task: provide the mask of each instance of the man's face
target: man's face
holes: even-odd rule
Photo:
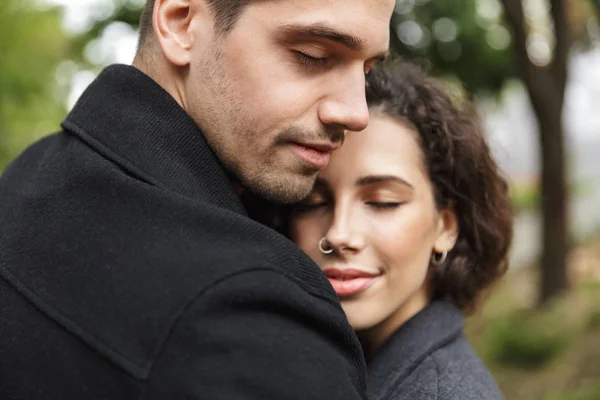
[[[251,2],[243,11],[232,30],[220,36],[211,28],[197,26],[189,71],[183,85],[185,109],[202,129],[209,143],[225,167],[233,173],[244,187],[270,200],[285,203],[298,201],[308,194],[319,171],[327,165],[330,153],[342,144],[346,130],[361,131],[368,124],[368,112],[365,96],[365,73],[387,53],[389,38],[389,22],[395,2],[391,0],[268,0]]]

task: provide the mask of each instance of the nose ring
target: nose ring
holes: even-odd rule
[[[322,254],[327,255],[332,253],[334,248],[330,247],[325,248],[325,244],[329,245],[327,242],[327,241],[326,237],[324,237],[319,241],[318,246],[319,250]]]

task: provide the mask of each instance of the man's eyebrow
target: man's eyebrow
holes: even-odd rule
[[[322,23],[315,23],[310,25],[298,24],[289,24],[281,25],[279,29],[285,33],[302,36],[322,38],[333,42],[341,44],[350,49],[356,51],[362,51],[365,47],[364,41],[360,38],[352,34],[341,32]],[[373,59],[377,61],[382,61],[387,57],[389,52],[385,51],[376,55]]]
[[[389,55],[389,51],[385,51],[385,52],[378,53],[375,57],[371,58],[376,62],[381,62],[385,61],[388,57]]]
[[[286,33],[307,36],[319,37],[334,42],[339,43],[353,50],[359,50],[363,49],[364,45],[363,41],[359,38],[351,34],[341,32],[322,23],[315,23],[310,25],[300,24],[287,24],[281,25],[280,30]]]

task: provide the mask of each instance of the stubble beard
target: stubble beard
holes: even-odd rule
[[[245,167],[238,162],[235,172],[243,186],[254,193],[272,202],[284,204],[296,203],[302,200],[309,194],[313,187],[317,176],[320,170],[304,163],[294,155],[289,147],[293,143],[330,142],[344,143],[344,131],[339,129],[328,131],[324,129],[313,131],[292,125],[283,129],[274,136],[262,156],[256,157],[257,162],[248,162]],[[244,130],[233,133],[235,137],[242,138],[245,134],[249,138],[261,136],[260,132]],[[287,152],[287,159],[282,161],[279,152]],[[238,121],[237,127],[248,126],[239,124],[244,121]],[[253,143],[249,139],[246,143]]]
[[[201,111],[196,119],[203,130],[208,143],[226,170],[246,189],[265,199],[276,203],[287,204],[299,202],[308,195],[313,186],[319,170],[301,164],[290,151],[289,160],[282,160],[280,152],[285,145],[292,141],[343,140],[343,132],[340,140],[339,135],[324,132],[310,132],[295,126],[287,127],[270,139],[271,143],[260,142],[259,137],[268,133],[254,131],[252,127],[261,125],[256,122],[260,117],[248,115],[244,106],[244,99],[238,97],[225,71],[225,56],[217,43],[210,57],[202,61],[200,71],[206,78],[206,86],[202,95],[210,98],[201,99],[197,107]]]
[[[277,139],[285,136],[285,131],[270,139],[269,143],[260,144],[251,140],[265,133],[244,129],[248,124],[241,118],[229,127],[229,137],[238,143],[246,143],[246,148],[239,149],[224,144],[215,150],[224,166],[239,182],[245,189],[271,202],[283,204],[289,204],[299,202],[309,194],[314,184],[319,170],[305,165],[293,155],[290,149],[284,148],[290,145]],[[250,153],[253,149],[255,153]]]

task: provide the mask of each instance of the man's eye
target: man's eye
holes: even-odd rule
[[[329,61],[329,58],[325,57],[314,57],[300,51],[294,51],[295,55],[302,65],[308,67],[312,68],[319,67],[325,67]]]

